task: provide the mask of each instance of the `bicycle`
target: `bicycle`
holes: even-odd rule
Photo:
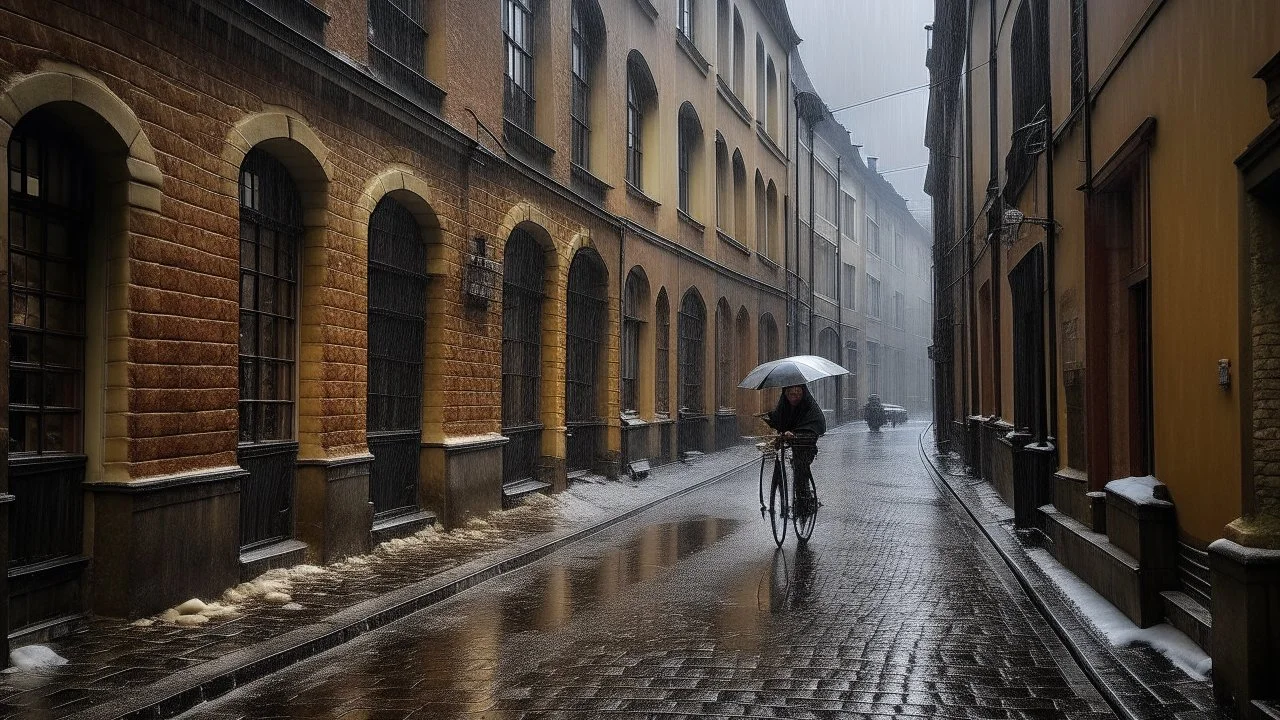
[[[803,545],[808,542],[816,522],[817,509],[822,506],[817,497],[816,486],[811,472],[808,479],[809,494],[812,499],[812,507],[797,513],[790,500],[791,486],[788,475],[793,445],[806,443],[798,439],[786,440],[781,435],[757,445],[762,452],[759,488],[759,496],[762,518],[768,516],[776,543],[780,548],[785,542],[788,520],[794,528],[798,543]],[[766,503],[766,474],[770,477],[768,494]]]

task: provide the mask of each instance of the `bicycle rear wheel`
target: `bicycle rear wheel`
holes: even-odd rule
[[[789,483],[786,470],[786,464],[782,452],[776,456],[775,469],[771,485],[769,503],[769,516],[776,544],[781,547],[785,540],[790,509],[788,499],[788,491]]]
[[[805,545],[811,536],[816,523],[816,517],[819,505],[817,498],[816,484],[811,474],[808,480],[809,499],[807,503],[808,507],[800,508],[806,511],[804,515],[796,514],[794,518],[795,530],[798,542]]]

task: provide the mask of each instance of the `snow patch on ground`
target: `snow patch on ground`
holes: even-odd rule
[[[64,665],[68,662],[48,647],[40,645],[31,645],[13,649],[9,655],[9,661],[16,668],[23,671],[44,670]]]
[[[1125,647],[1138,643],[1146,644],[1163,654],[1177,667],[1196,680],[1206,680],[1212,668],[1212,659],[1187,636],[1165,622],[1145,629],[1139,628],[1116,607],[1054,559],[1048,551],[1040,548],[1029,548],[1026,553],[1050,578],[1108,640],[1113,646]]]

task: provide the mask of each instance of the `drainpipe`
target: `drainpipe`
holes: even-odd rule
[[[963,126],[963,140],[965,147],[964,170],[965,234],[970,235],[964,242],[962,275],[967,302],[965,310],[969,352],[962,353],[965,406],[965,423],[967,428],[969,416],[979,414],[981,410],[977,360],[978,350],[976,307],[976,289],[972,273],[973,265],[973,240],[971,232],[975,224],[974,212],[973,171],[973,101],[971,83],[965,82],[965,116]],[[966,28],[971,28],[973,11],[972,2],[966,2]],[[966,50],[963,61],[966,69],[971,58],[971,44]]]
[[[995,1],[989,2],[989,34],[990,51],[989,66],[989,94],[990,116],[989,121],[990,149],[990,178],[987,192],[996,194],[992,199],[992,210],[987,211],[997,218],[1003,218],[1003,203],[1000,195],[998,147],[998,93],[997,50],[998,44]],[[992,299],[991,318],[993,385],[993,394],[995,401],[995,414],[1003,418],[1001,358],[1001,298],[1000,251],[999,224],[994,228],[988,227],[987,243],[994,243],[991,248],[991,291]]]
[[[835,246],[836,280],[835,294],[837,303],[837,346],[836,351],[837,359],[843,359],[842,354],[844,347],[844,312],[843,297],[841,292],[843,229],[841,175],[842,156],[837,153],[836,160],[836,242]],[[844,388],[845,376],[838,376],[836,381],[837,389],[837,399],[836,403],[837,417],[837,422],[843,422],[844,410]]]
[[[798,286],[794,298],[791,293],[791,243],[784,242],[784,281],[786,285],[787,295],[788,355],[796,354],[798,347],[797,331],[792,320],[792,311],[798,301]],[[797,205],[799,198],[799,187],[800,183],[798,162],[792,162],[795,169],[795,179],[793,196],[796,201],[792,203],[794,210],[794,235],[796,247],[796,258],[797,267],[795,275],[798,281],[799,233],[800,212]],[[800,136],[798,122],[794,146],[793,159],[798,159],[800,146]],[[793,103],[798,117],[800,110],[799,93],[794,93]]]
[[[1046,287],[1048,295],[1048,327],[1047,337],[1049,362],[1048,415],[1047,421],[1043,423],[1041,435],[1056,441],[1058,434],[1058,374],[1057,331],[1058,327],[1056,301],[1056,241],[1054,179],[1054,164],[1055,148],[1052,123],[1052,83],[1046,91],[1047,116],[1045,133],[1047,139],[1046,178],[1047,210],[1046,243]],[[1041,56],[1048,58],[1048,49],[1041,49]]]
[[[815,296],[813,279],[815,274],[813,232],[815,209],[815,189],[814,176],[816,148],[814,142],[814,123],[810,123],[808,132],[810,153],[809,162],[809,231],[808,254],[810,275],[808,283],[809,287],[808,297],[809,301],[808,346],[808,354],[814,354],[814,348]]]

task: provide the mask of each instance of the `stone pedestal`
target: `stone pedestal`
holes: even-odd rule
[[[1163,484],[1142,485],[1139,480],[1112,481],[1106,487],[1106,532],[1109,542],[1135,559],[1138,567],[1137,578],[1138,585],[1139,617],[1131,617],[1140,627],[1147,627],[1164,620],[1164,608],[1160,591],[1177,588],[1177,526],[1173,503],[1158,497],[1164,490]]]
[[[1018,529],[1043,528],[1043,522],[1038,508],[1053,502],[1053,469],[1056,464],[1056,450],[1051,443],[1026,444],[1027,436],[1017,436],[1013,442],[1013,486],[1015,518],[1015,525]]]
[[[374,457],[367,453],[340,459],[302,460],[298,462],[296,499],[295,536],[307,544],[307,561],[319,564],[331,563],[349,556],[366,553],[369,549],[373,512],[369,491],[370,466]]]
[[[195,596],[210,601],[240,580],[238,553],[240,537],[240,484],[249,474],[238,467],[161,480],[126,483],[84,483],[90,519],[93,563],[91,593],[93,610],[101,615],[131,619],[156,613]]]
[[[1212,588],[1212,650],[1214,691],[1219,701],[1234,708],[1241,718],[1262,718],[1264,714],[1252,704],[1256,700],[1274,700],[1280,697],[1280,550],[1268,550],[1246,547],[1226,539],[1219,539],[1209,546],[1209,556]]]
[[[426,507],[434,512],[446,530],[464,525],[470,517],[477,517],[502,508],[503,448],[508,441],[507,437],[494,433],[487,435],[423,443],[420,459],[420,475],[423,483],[420,494]],[[560,478],[564,477],[562,460]]]

